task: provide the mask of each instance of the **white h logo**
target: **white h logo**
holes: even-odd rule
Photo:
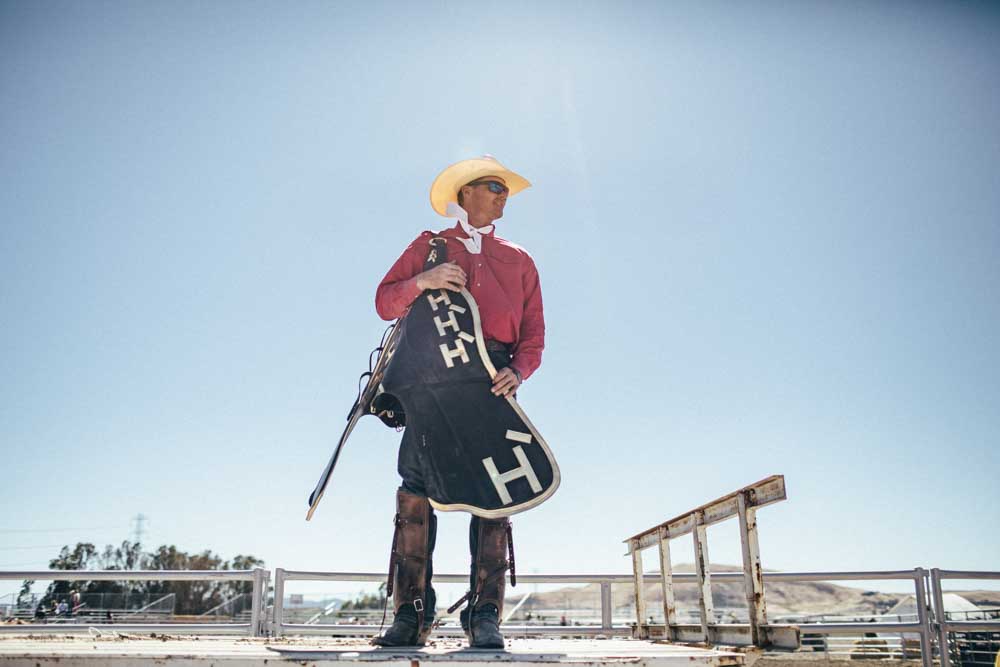
[[[455,342],[457,347],[453,350],[448,348],[447,344],[440,344],[439,348],[448,368],[454,368],[454,358],[461,358],[462,363],[469,363],[470,359],[464,345],[463,340],[472,343],[476,341],[475,337],[461,330],[458,334],[458,338]]]
[[[484,466],[503,504],[506,505],[512,503],[512,498],[506,487],[509,482],[523,477],[527,479],[532,492],[537,493],[542,492],[542,487],[521,446],[516,444],[512,450],[520,466],[501,474],[496,466],[492,457],[488,457],[482,460]],[[531,442],[531,434],[508,430],[506,436],[509,439],[527,444]]]
[[[451,327],[456,332],[460,331],[459,325],[456,319],[455,312],[449,310],[447,319],[442,323],[440,316],[435,316],[433,319],[438,331],[439,336],[446,336],[445,329]]]
[[[469,363],[470,360],[462,340],[460,339],[455,341],[457,347],[453,350],[448,348],[447,344],[440,344],[439,348],[448,368],[454,368],[454,360],[456,357],[461,359],[462,363]]]
[[[432,310],[436,312],[438,309],[438,304],[443,302],[448,305],[452,305],[451,304],[450,298],[445,290],[440,290],[438,297],[435,297],[430,294],[427,295],[427,298],[430,303]]]

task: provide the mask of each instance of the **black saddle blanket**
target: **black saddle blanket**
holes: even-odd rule
[[[460,293],[448,290],[427,291],[419,297],[399,325],[399,337],[382,379],[382,391],[395,396],[405,408],[407,438],[414,438],[421,449],[420,458],[429,499],[435,508],[446,511],[461,510],[486,518],[498,518],[520,512],[540,504],[554,493],[559,483],[559,469],[547,445],[514,398],[497,397],[491,393],[492,379],[496,371],[487,354],[477,304],[465,288]]]

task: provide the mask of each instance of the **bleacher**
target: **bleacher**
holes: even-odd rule
[[[28,623],[79,623],[96,624],[112,622],[145,623],[154,623],[169,622],[174,618],[173,610],[148,610],[140,611],[116,608],[81,608],[75,613],[60,614],[54,615],[47,612],[43,618],[35,618],[35,607],[15,607],[9,615],[3,619],[6,621],[17,620]]]

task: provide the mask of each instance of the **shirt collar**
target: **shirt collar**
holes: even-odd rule
[[[457,229],[465,233],[469,238],[464,238],[458,237],[458,239],[466,248],[470,254],[480,254],[482,250],[482,241],[484,236],[489,237],[493,237],[494,227],[493,223],[478,229],[472,226],[468,222],[468,214],[464,209],[455,202],[451,202],[447,205],[446,212],[449,217],[457,218],[458,222]]]
[[[485,228],[491,230],[485,233],[481,231],[479,233],[482,237],[495,238],[495,225],[490,225]],[[459,235],[465,234],[462,226],[460,222],[456,221],[456,224],[450,229],[455,231],[459,233]]]

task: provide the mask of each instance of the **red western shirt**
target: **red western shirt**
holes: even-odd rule
[[[458,239],[467,236],[457,225],[438,234],[450,240],[447,244],[448,259],[462,267],[467,277],[466,287],[478,303],[484,338],[512,345],[513,355],[511,364],[525,380],[540,366],[544,345],[544,323],[542,299],[538,273],[532,258],[523,248],[490,233],[482,235],[482,253],[472,255]],[[416,275],[421,273],[430,248],[428,241],[436,235],[427,231],[416,238],[396,261],[378,286],[376,294],[376,309],[381,319],[390,320],[401,317],[421,292],[416,283]]]

